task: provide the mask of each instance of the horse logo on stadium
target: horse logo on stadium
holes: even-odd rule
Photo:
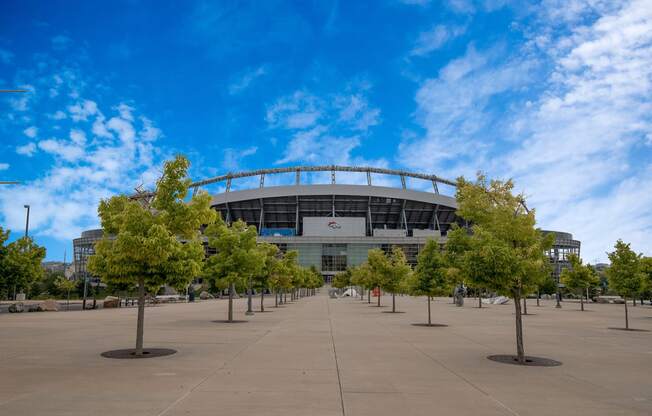
[[[335,230],[337,229],[341,229],[341,225],[335,221],[331,221],[327,223],[328,227]]]

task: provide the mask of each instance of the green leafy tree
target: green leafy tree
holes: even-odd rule
[[[407,261],[404,253],[402,249],[395,246],[391,250],[387,257],[388,261],[386,265],[381,287],[386,291],[392,294],[392,312],[396,313],[396,305],[395,298],[397,293],[401,293],[405,291],[405,283],[412,270]]]
[[[351,284],[358,286],[360,289],[361,295],[361,300],[364,300],[364,291],[366,290],[368,294],[368,301],[370,304],[370,276],[371,272],[368,263],[365,262],[363,263],[351,268]]]
[[[643,282],[642,286],[641,297],[645,297],[649,298],[652,305],[652,257],[643,257],[640,259],[641,265],[641,271],[643,274]]]
[[[6,246],[3,250],[0,267],[0,292],[9,293],[16,293],[20,291],[24,291],[28,293],[34,283],[39,281],[43,278],[44,272],[41,264],[46,254],[46,249],[35,243],[31,237],[21,237]],[[4,243],[9,236],[8,232],[4,233],[0,227],[0,244]]]
[[[352,275],[351,270],[347,268],[346,270],[337,273],[333,278],[332,282],[332,286],[338,289],[342,289],[351,285],[351,279]]]
[[[260,290],[260,311],[264,313],[264,300],[265,290],[270,289],[270,280],[275,271],[278,266],[279,260],[279,250],[277,245],[263,242],[258,244],[257,249],[262,260],[262,266],[255,280],[255,287]]]
[[[513,299],[515,308],[517,361],[521,364],[525,364],[525,355],[524,351],[521,300],[526,295],[535,291],[541,280],[542,273],[548,261],[544,253],[552,246],[554,236],[544,236],[535,226],[535,212],[526,208],[524,196],[512,194],[513,184],[511,180],[505,182],[496,180],[489,181],[479,173],[475,182],[466,181],[463,177],[458,180],[456,196],[458,203],[458,215],[472,225],[472,231],[464,242],[468,247],[459,263],[464,273],[476,287],[484,287]]]
[[[470,280],[467,274],[466,257],[471,248],[471,242],[469,232],[466,228],[459,227],[457,224],[453,224],[452,228],[448,231],[444,254],[447,266],[447,275],[451,288]],[[477,307],[482,308],[481,298]]]
[[[582,260],[577,255],[573,254],[569,256],[570,267],[563,269],[560,278],[561,282],[569,289],[580,294],[581,311],[584,311],[584,304],[583,300],[584,294],[587,290],[598,285],[599,281],[592,266],[582,264]]]
[[[438,242],[434,240],[428,240],[422,251],[419,253],[415,270],[410,279],[410,292],[414,295],[427,297],[428,313],[428,325],[432,325],[431,314],[431,301],[432,297],[449,293],[451,288],[449,276],[448,265],[445,255],[442,253]]]
[[[372,249],[368,251],[368,257],[367,261],[370,271],[368,278],[368,282],[371,288],[375,288],[378,289],[377,307],[381,307],[381,295],[380,290],[383,283],[389,267],[389,261],[382,249]]]
[[[629,325],[627,303],[627,298],[633,298],[641,291],[645,277],[641,267],[641,255],[634,252],[630,247],[630,243],[625,243],[619,239],[615,245],[615,251],[607,253],[611,264],[606,271],[609,281],[609,287],[625,299],[625,317],[626,329],[629,329]]]
[[[270,286],[274,289],[275,295],[275,304],[276,308],[280,304],[284,303],[283,298],[284,292],[292,286],[292,275],[297,264],[298,252],[294,250],[290,250],[283,254],[275,267],[270,277]]]
[[[55,281],[55,285],[59,291],[65,295],[67,300],[66,309],[69,310],[70,292],[76,288],[76,282],[68,279],[64,276],[59,276]]]
[[[256,243],[257,232],[255,226],[249,226],[242,220],[235,221],[230,226],[218,217],[217,221],[207,227],[204,232],[208,239],[209,247],[216,249],[216,253],[207,259],[204,266],[204,274],[208,280],[215,280],[217,285],[228,287],[229,292],[228,311],[228,322],[233,322],[233,298],[238,285],[243,286],[247,285],[247,280],[262,270],[264,259]]]
[[[167,284],[181,290],[194,278],[200,274],[204,255],[204,251],[200,238],[200,226],[214,222],[216,214],[210,207],[210,196],[204,192],[197,193],[188,203],[184,202],[187,196],[190,180],[187,176],[189,162],[185,157],[179,156],[165,163],[162,176],[157,182],[155,191],[150,194],[141,193],[135,197],[117,196],[101,201],[98,210],[104,234],[102,239],[95,244],[95,254],[89,257],[88,270],[106,282],[138,286],[138,312],[135,356],[143,356],[144,311],[146,291],[155,293],[161,285]]]
[[[323,286],[324,282],[323,276],[321,274],[313,264],[308,269],[309,274],[308,285],[309,292],[311,296],[315,294],[315,290]]]

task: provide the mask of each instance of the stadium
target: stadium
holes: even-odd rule
[[[387,250],[394,246],[402,247],[410,264],[415,264],[418,254],[429,238],[444,242],[448,231],[454,223],[462,224],[462,220],[455,215],[457,205],[454,197],[440,193],[440,189],[454,190],[455,182],[435,175],[368,167],[322,166],[266,169],[228,174],[191,183],[193,193],[205,188],[212,196],[212,206],[228,223],[240,219],[257,228],[260,240],[275,244],[283,251],[297,250],[300,265],[315,266],[328,282],[335,273],[366,261],[368,249],[376,248]],[[93,245],[101,236],[101,230],[89,230],[73,241],[76,278],[87,278],[86,259],[93,251]],[[579,244],[569,233],[557,233],[557,244],[549,253],[556,278],[565,264],[567,255],[572,252],[579,255]],[[216,186],[218,190],[212,193],[210,188]],[[338,184],[338,177],[345,180]]]

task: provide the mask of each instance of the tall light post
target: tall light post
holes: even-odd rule
[[[28,235],[29,227],[30,206],[31,205],[24,205],[24,208],[26,208],[26,218],[25,233],[25,237],[29,236]]]

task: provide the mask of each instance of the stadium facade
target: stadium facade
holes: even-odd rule
[[[222,185],[221,190],[213,195],[211,206],[228,222],[240,219],[257,228],[260,240],[275,244],[283,251],[297,250],[300,265],[316,267],[328,281],[335,273],[364,262],[370,249],[377,248],[388,250],[394,246],[402,247],[410,264],[415,264],[418,253],[430,238],[445,243],[446,234],[454,223],[463,224],[455,214],[457,204],[455,198],[438,192],[441,186],[455,186],[454,182],[435,176],[388,169],[334,166],[269,169],[229,174],[193,183],[190,187],[195,191],[214,184]],[[79,278],[89,277],[86,271],[86,259],[92,252],[94,242],[102,236],[97,230],[90,230],[74,241],[75,271]],[[294,174],[291,181],[272,186],[265,186],[265,179],[271,175]],[[561,265],[567,256],[565,247],[549,252],[554,265]],[[352,175],[357,175],[358,184],[337,184],[337,173],[343,172],[350,181]],[[308,174],[327,179],[327,183],[303,182],[302,177]],[[253,177],[255,186],[233,189],[233,181],[243,179],[244,184],[251,184]],[[407,183],[415,180],[426,186],[409,189]],[[557,233],[558,236],[570,236],[569,240],[577,243],[577,255],[580,244],[567,233]],[[372,179],[376,179],[383,175],[376,185]]]

